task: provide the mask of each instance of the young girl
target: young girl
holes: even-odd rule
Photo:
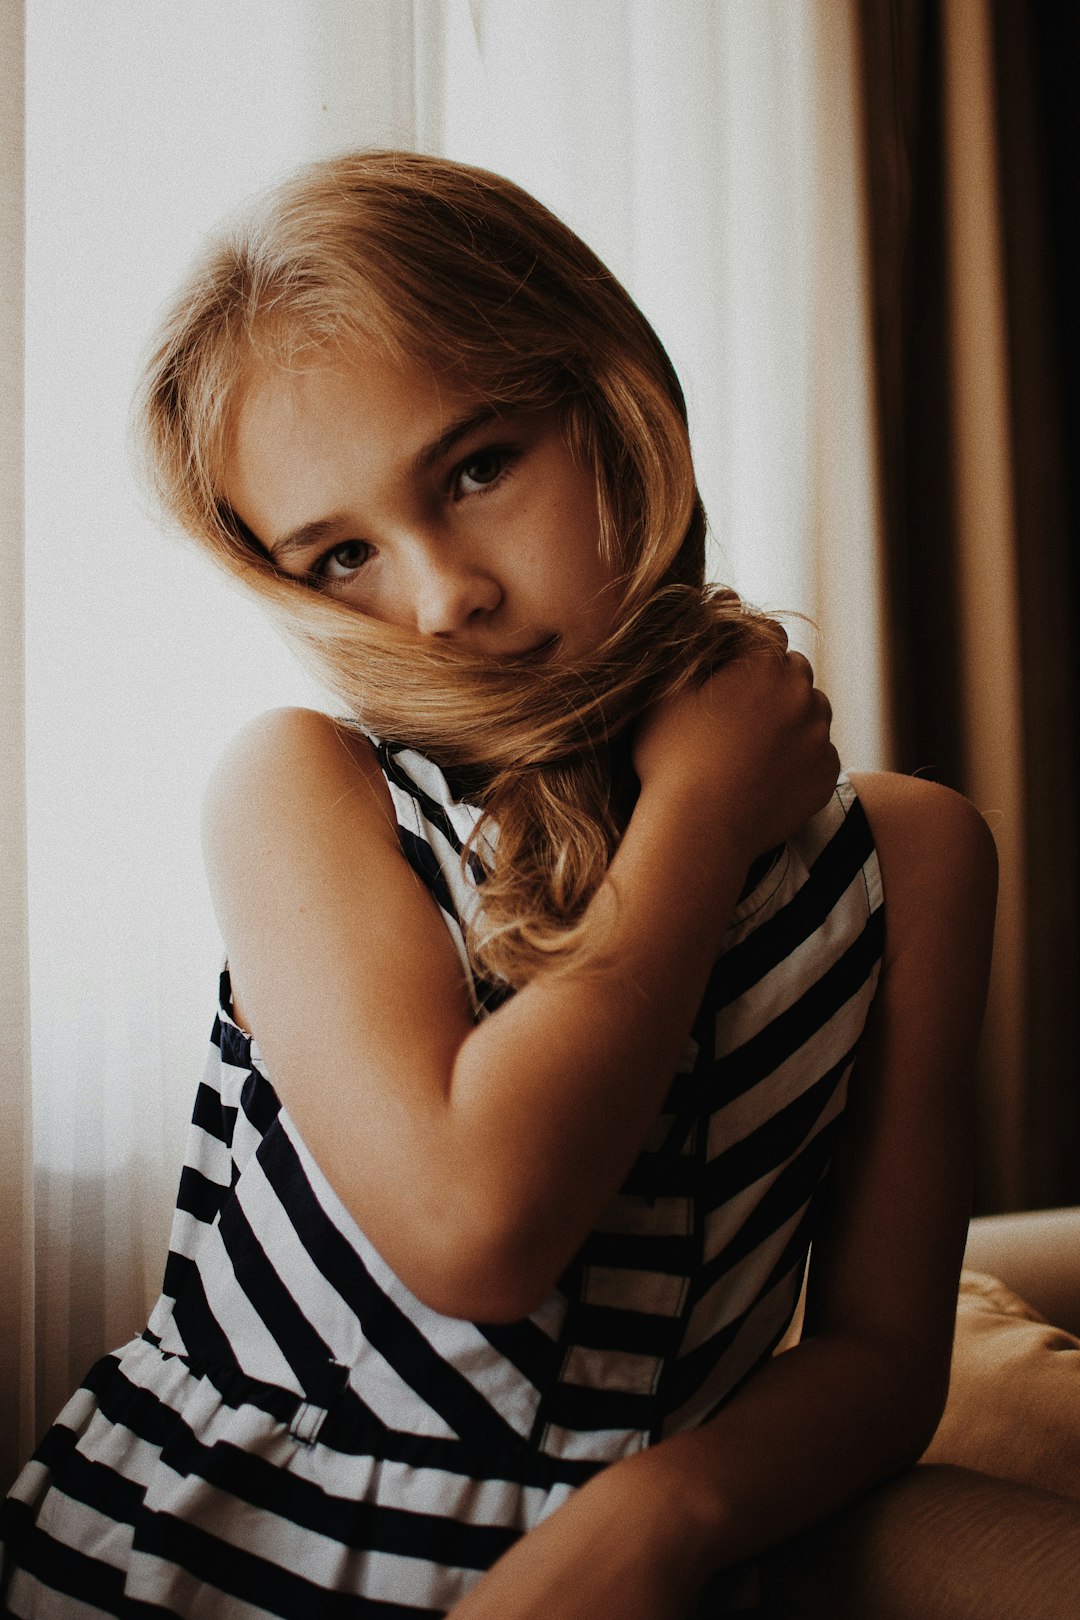
[[[150,366],[141,409],[165,507],[264,602],[342,698],[343,719],[297,710],[268,714],[239,734],[210,783],[205,821],[206,860],[229,961],[181,1183],[163,1294],[145,1332],[94,1367],[20,1478],[6,1509],[5,1603],[16,1615],[430,1615],[658,1620],[691,1613],[704,1586],[918,1457],[942,1410],[967,1203],[969,1073],[984,989],[994,890],[993,844],[966,800],[917,780],[838,777],[827,704],[777,625],[703,582],[704,534],[679,387],[659,342],[625,292],[573,233],[506,180],[437,159],[372,152],[313,166],[210,254],[176,302]],[[813,1240],[805,1330],[795,1349],[773,1356],[794,1312]]]

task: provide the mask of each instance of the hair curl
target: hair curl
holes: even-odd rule
[[[554,955],[575,950],[584,908],[599,886],[625,824],[626,806],[618,792],[631,722],[643,708],[750,649],[778,644],[776,623],[746,608],[733,592],[704,584],[705,517],[694,479],[682,392],[670,361],[647,321],[607,268],[573,232],[518,186],[485,171],[407,152],[369,151],[314,164],[277,189],[212,247],[180,291],[158,334],[136,405],[150,480],[167,512],[261,600],[299,653],[363,726],[464,772],[498,835],[468,945],[479,973],[518,986]],[[281,572],[224,501],[221,482],[235,416],[253,368],[294,370],[324,360],[328,350],[358,353],[373,347],[398,364],[421,362],[479,401],[509,408],[560,408],[569,445],[596,473],[600,545],[617,572],[621,596],[616,626],[603,645],[581,661],[509,668],[442,641],[383,624]]]

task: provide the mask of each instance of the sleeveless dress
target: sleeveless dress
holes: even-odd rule
[[[867,820],[844,777],[825,811],[751,873],[660,1116],[624,1184],[551,1294],[527,1320],[494,1325],[444,1318],[421,1304],[388,1267],[333,1191],[278,1098],[254,1041],[233,1021],[227,970],[183,1166],[162,1296],[144,1332],[93,1367],[21,1474],[4,1509],[3,1601],[15,1616],[414,1617],[443,1615],[514,1540],[544,1519],[599,1468],[711,1416],[774,1350],[792,1315],[841,1122],[852,1061],[877,980],[883,935],[880,876]],[[462,869],[461,848],[480,813],[454,798],[441,771],[417,752],[376,744],[396,810],[402,852],[432,893],[466,966],[461,920],[477,902],[477,863]],[[479,1018],[499,999],[485,985],[472,986]]]

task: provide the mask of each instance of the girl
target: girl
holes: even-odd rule
[[[198,1093],[162,1297],[144,1333],[94,1368],[20,1478],[6,1511],[5,1602],[16,1615],[430,1615],[658,1620],[691,1613],[703,1587],[919,1456],[942,1410],[967,1203],[969,1073],[984,989],[994,889],[993,844],[966,801],[920,781],[838,777],[827,704],[777,626],[703,583],[704,535],[679,387],[659,342],[624,291],[575,236],[515,186],[483,172],[410,154],[370,153],[315,165],[203,262],[165,323],[141,399],[152,470],[168,511],[259,595],[342,698],[347,717],[279,711],[243,730],[211,781],[204,820],[208,870],[228,954],[209,1068]],[[813,1240],[805,1330],[797,1347],[774,1357],[795,1308]]]

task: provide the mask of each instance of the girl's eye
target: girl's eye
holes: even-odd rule
[[[458,467],[454,480],[454,493],[459,496],[480,493],[494,485],[507,470],[512,458],[511,451],[497,449],[476,452]]]
[[[317,578],[330,582],[344,580],[356,572],[367,561],[372,548],[364,541],[346,541],[334,547],[322,556],[316,564],[313,572]]]

